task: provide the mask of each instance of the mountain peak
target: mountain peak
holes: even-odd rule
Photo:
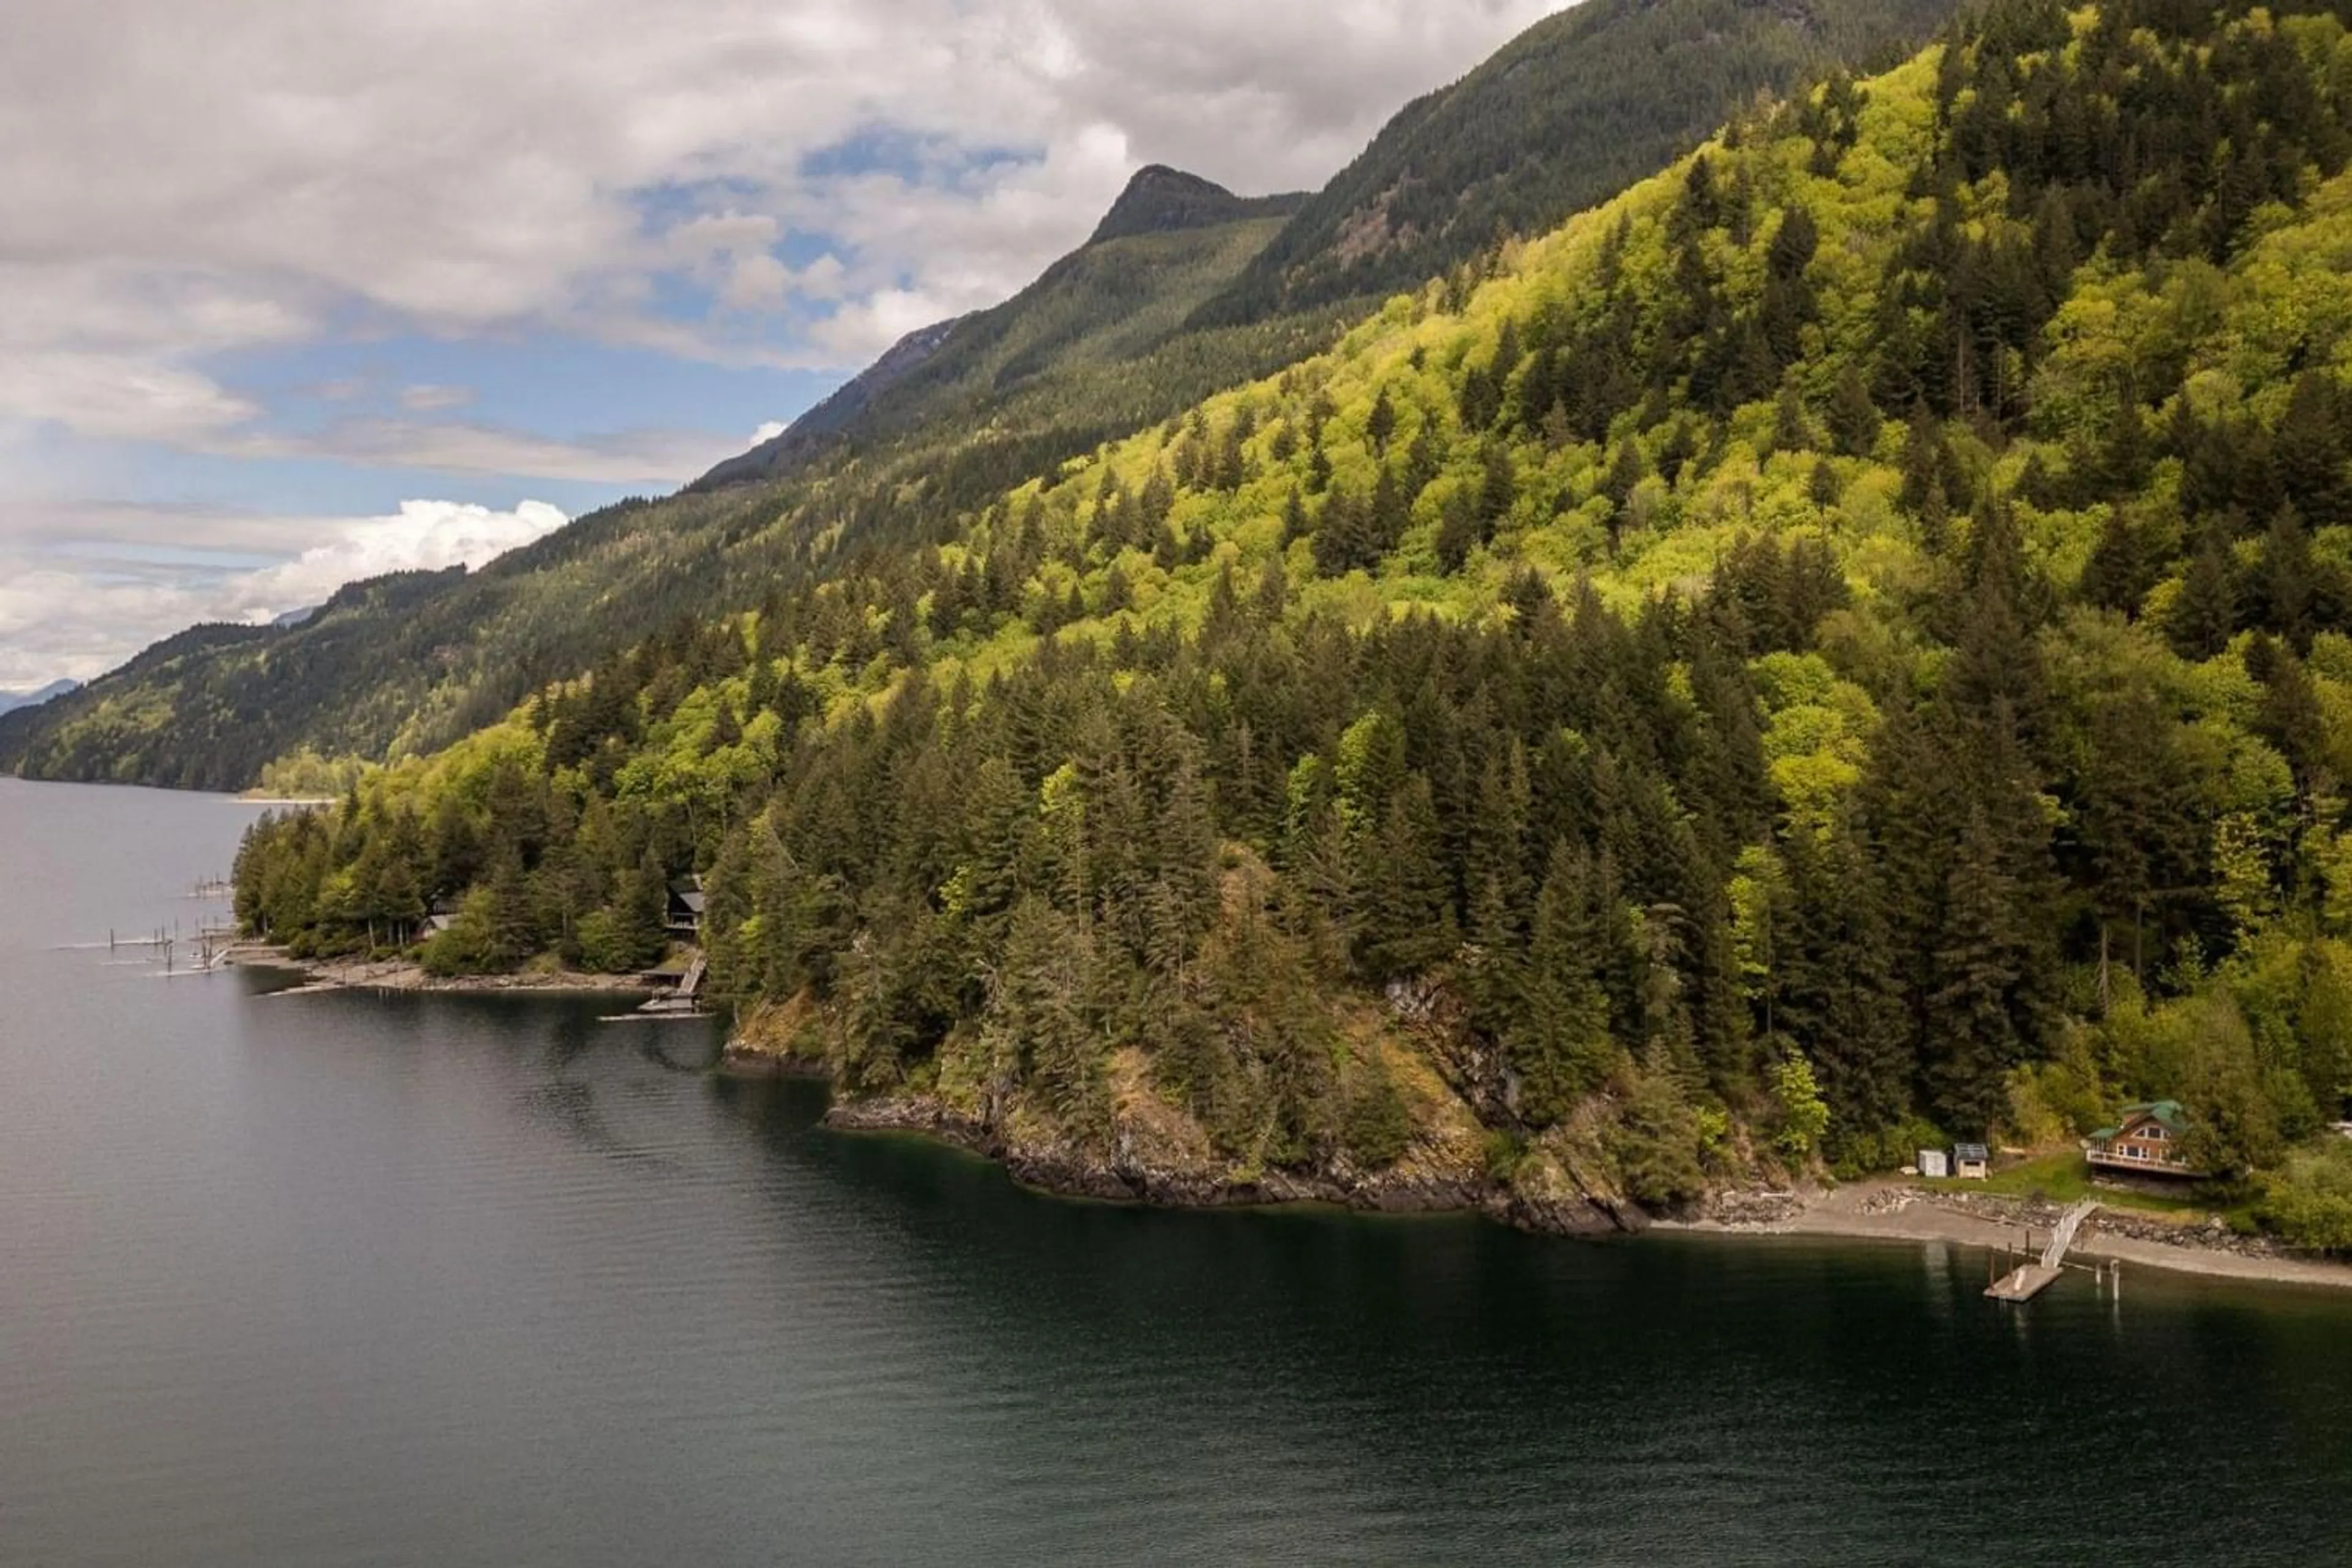
[[[37,707],[53,699],[78,689],[79,683],[74,680],[61,679],[33,691],[0,691],[0,714],[24,708]]]
[[[1090,245],[1139,235],[1176,231],[1226,222],[1247,215],[1255,205],[1209,180],[1160,164],[1149,164],[1136,173],[1088,241]]]

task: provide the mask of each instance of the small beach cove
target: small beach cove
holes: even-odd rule
[[[1714,1217],[1660,1223],[1663,1229],[1696,1235],[1785,1236],[1899,1243],[1941,1243],[2012,1252],[2038,1250],[2063,1211],[2055,1203],[1948,1194],[1886,1177],[1743,1203],[1736,1196],[1717,1205]],[[2126,1208],[2102,1207],[2085,1226],[2069,1257],[2242,1281],[2339,1289],[2352,1289],[2352,1264],[2296,1257],[2273,1244],[2244,1238],[2204,1224],[2176,1223]]]

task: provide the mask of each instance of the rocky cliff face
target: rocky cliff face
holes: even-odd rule
[[[931,1095],[843,1100],[828,1110],[826,1124],[845,1131],[913,1133],[939,1140],[996,1161],[1024,1185],[1064,1195],[1167,1207],[1214,1208],[1319,1203],[1375,1214],[1476,1212],[1522,1229],[1562,1236],[1599,1236],[1646,1229],[1650,1219],[1636,1205],[1591,1194],[1567,1183],[1530,1192],[1474,1170],[1450,1169],[1442,1163],[1411,1157],[1387,1169],[1365,1170],[1339,1160],[1319,1169],[1247,1171],[1154,1150],[1125,1126],[1108,1148],[1055,1138],[1037,1141],[954,1110]]]
[[[1590,1127],[1553,1129],[1499,1173],[1492,1164],[1487,1130],[1433,1059],[1394,1039],[1373,1045],[1402,1087],[1412,1129],[1401,1154],[1381,1165],[1360,1162],[1343,1147],[1331,1147],[1306,1164],[1278,1167],[1223,1156],[1201,1124],[1153,1088],[1145,1053],[1129,1048],[1112,1058],[1108,1127],[1097,1136],[1075,1136],[1032,1103],[926,1088],[865,1095],[845,1089],[821,1042],[826,1021],[814,1010],[798,1004],[756,1015],[726,1049],[721,1070],[738,1077],[796,1076],[824,1079],[836,1089],[825,1122],[838,1130],[926,1136],[998,1162],[1022,1184],[1064,1195],[1167,1207],[1218,1208],[1314,1203],[1373,1213],[1475,1212],[1528,1231],[1561,1236],[1603,1236],[1647,1229],[1651,1215],[1614,1190]]]

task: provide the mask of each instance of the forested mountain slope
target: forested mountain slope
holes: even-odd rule
[[[1244,199],[1171,170],[1140,174],[1092,240],[1006,306],[917,334],[770,447],[723,466],[688,495],[600,510],[483,571],[383,601],[364,591],[306,626],[186,658],[142,661],[37,714],[0,719],[0,768],[37,775],[239,789],[289,755],[378,759],[436,748],[497,717],[542,680],[571,676],[680,618],[749,608],[781,584],[856,570],[865,556],[950,537],[961,514],[1077,455],[1324,348],[1370,305],[1332,297],[1244,310],[1229,325],[1192,320],[1282,230],[1290,198]],[[1922,29],[1953,0],[1908,0],[1890,9],[1822,0],[1760,7],[1708,0],[1591,0],[1507,53],[1507,68],[1480,73],[1404,117],[1419,129],[1381,143],[1411,154],[1416,200],[1441,196],[1458,175],[1465,217],[1384,256],[1379,274],[1349,270],[1343,294],[1450,273],[1458,290],[1488,264],[1499,224],[1539,214],[1544,225],[1654,169],[1744,101],[1756,85],[1878,45],[1889,25]],[[1675,115],[1638,124],[1622,111],[1628,87],[1656,87]],[[1341,181],[1401,168],[1384,153]],[[303,765],[272,776],[316,778],[337,769]],[[1295,269],[1324,239],[1286,250]]]
[[[1296,322],[1192,334],[1183,352],[1136,356],[1171,331],[1279,227],[1283,200],[1205,202],[1196,188],[1163,189],[1170,171],[1145,171],[1105,221],[1112,231],[1064,259],[1008,304],[912,337],[782,436],[676,498],[606,507],[479,570],[353,584],[302,625],[141,658],[37,714],[0,715],[0,765],[31,775],[234,789],[255,784],[267,764],[293,753],[372,758],[436,747],[496,719],[526,691],[686,616],[751,605],[779,578],[820,569],[848,534],[867,546],[945,527],[956,510],[1225,384],[1294,360],[1334,330],[1328,320],[1307,336]]]
[[[1130,427],[1181,409],[1213,389],[1188,370],[1232,328],[1255,327],[1250,340],[1291,348],[1326,340],[1335,321],[1474,260],[1509,237],[1537,234],[1659,167],[1710,132],[1738,105],[1843,65],[1888,64],[1910,52],[1954,10],[1954,0],[1589,0],[1536,25],[1466,78],[1405,108],[1359,158],[1319,195],[1245,200],[1198,177],[1155,166],[1140,171],[1087,247],[1047,273],[1031,295],[1059,289],[1079,301],[1041,311],[1028,295],[944,331],[937,354],[862,408],[863,420],[832,433],[868,444],[936,421],[1022,417],[991,406],[1040,369],[1128,363],[1145,400],[1121,405]],[[1223,244],[1191,246],[1177,286],[1142,288],[1128,258],[1097,250],[1108,239],[1216,228],[1272,216],[1288,219]],[[723,466],[703,482],[737,483],[806,459],[803,430]],[[1034,338],[1040,314],[1075,334],[1116,323],[1078,354]]]
[[[707,877],[712,984],[858,1093],[909,1097],[1020,1148],[1237,1173],[1475,1169],[1537,1214],[1565,1192],[1668,1205],[1759,1166],[1881,1166],[1937,1134],[2085,1131],[2125,1097],[2184,1100],[2196,1158],[2216,1173],[2269,1172],[2269,1214],[2302,1239],[2352,1242],[2343,1141],[2315,1138],[2352,1092],[2352,847],[2340,786],[2352,762],[2352,38],[2336,9],[2007,0],[1908,66],[1745,116],[1698,155],[1501,260],[1475,292],[1434,283],[1307,362],[972,509],[949,541],[775,592],[758,610],[644,643],[444,754],[373,774],[342,809],[265,826],[239,860],[240,916],[309,952],[362,947],[448,896],[464,913],[426,952],[442,969],[502,968],[539,953],[618,969],[656,955],[667,879]]]
[[[1285,363],[1329,334],[1331,320],[1202,336],[1181,354],[1169,349],[1189,315],[1228,283],[1281,228],[1304,196],[1243,198],[1199,177],[1155,165],[1138,172],[1087,242],[1006,304],[914,335],[850,386],[847,405],[829,400],[773,439],[715,468],[693,488],[710,489],[789,475],[835,447],[873,450],[912,436],[989,428],[1057,427],[1081,416],[1105,433],[1122,433],[1232,383]]]
[[[1780,94],[1834,68],[1880,68],[1907,56],[1955,11],[1947,0],[1586,0],[1536,25],[1464,79],[1407,106],[1360,156],[1310,201],[1232,285],[1200,310],[1198,322],[1233,323],[1382,296],[1444,272],[1506,237],[1542,233],[1690,149],[1759,94]]]

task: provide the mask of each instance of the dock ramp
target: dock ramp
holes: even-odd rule
[[[2082,1225],[2099,1206],[2097,1200],[2084,1200],[2069,1208],[2061,1219],[2037,1262],[2021,1265],[1987,1289],[1987,1296],[2002,1301],[2021,1302],[2033,1299],[2058,1279],[2063,1268],[2065,1255],[2072,1247]]]

